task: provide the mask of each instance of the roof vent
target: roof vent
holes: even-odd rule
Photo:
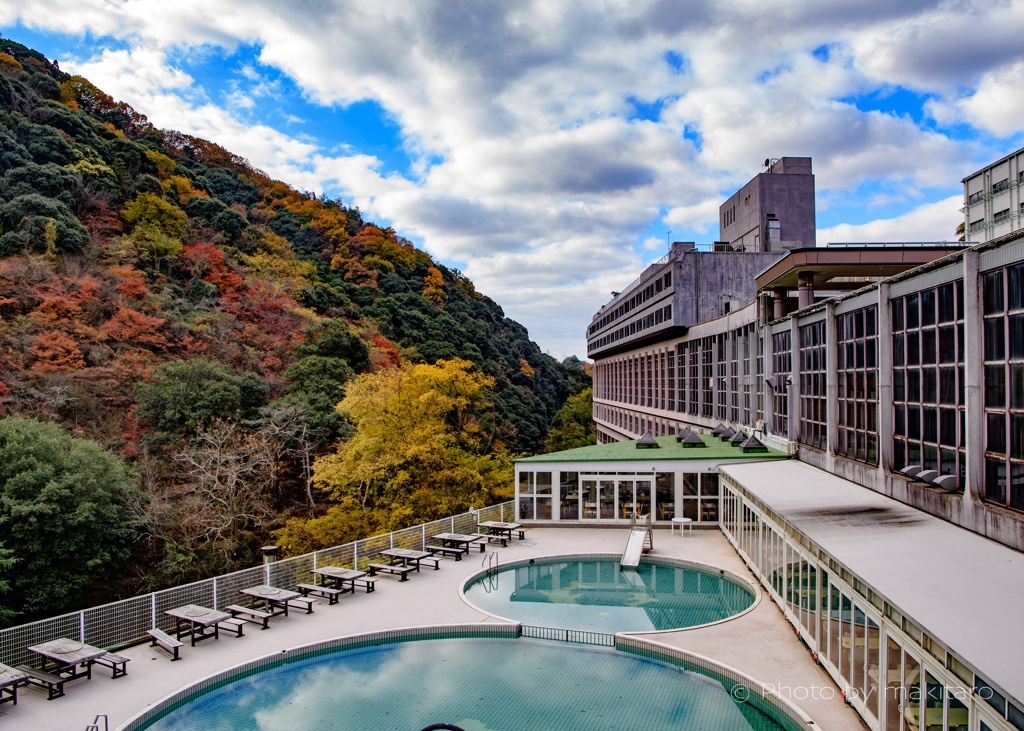
[[[693,433],[689,427],[685,427],[684,429],[676,434],[676,441],[681,442],[688,436]]]
[[[660,446],[654,438],[649,433],[645,432],[637,441],[635,447],[638,449],[642,449],[659,448]]]
[[[932,484],[936,486],[951,492],[957,492],[957,477],[953,475],[939,475],[938,477],[932,480]]]
[[[722,441],[728,441],[732,439],[736,435],[736,431],[730,427],[723,432],[719,435]]]
[[[721,436],[724,431],[725,433],[726,427],[723,423],[719,423],[712,432],[712,436]]]
[[[746,439],[741,446],[742,451],[746,453],[768,452],[768,448],[752,435]]]
[[[692,432],[679,442],[683,448],[697,448],[706,447],[706,445],[702,439],[695,433]]]
[[[730,446],[737,447],[741,446],[746,440],[747,436],[740,431],[737,431],[734,437],[730,441]]]

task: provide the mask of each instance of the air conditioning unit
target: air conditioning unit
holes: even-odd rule
[[[754,432],[764,432],[764,419],[756,419],[754,426]]]

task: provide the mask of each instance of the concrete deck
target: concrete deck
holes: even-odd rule
[[[48,702],[42,689],[21,688],[17,706],[0,705],[0,727],[38,731],[84,730],[98,714],[107,714],[112,730],[145,707],[173,691],[230,666],[286,649],[335,637],[401,627],[439,624],[499,622],[467,605],[457,593],[462,580],[481,569],[482,554],[475,552],[459,563],[446,558],[438,571],[425,569],[399,584],[398,577],[381,577],[374,593],[345,594],[337,605],[330,606],[320,599],[312,615],[298,612],[273,619],[267,632],[250,623],[243,638],[228,636],[181,648],[182,661],[172,662],[166,653],[143,644],[118,653],[131,658],[127,676],[113,680],[105,668],[94,668],[93,679],[67,683],[65,697]],[[707,656],[743,672],[765,684],[774,685],[827,731],[862,731],[865,727],[855,712],[842,702],[838,688],[815,662],[778,607],[765,595],[753,610],[734,620],[702,629],[658,633],[652,639]],[[524,541],[512,540],[506,548],[491,544],[487,552],[497,552],[502,562],[549,555],[592,552],[620,552],[625,544],[629,528],[614,529],[529,528]],[[757,583],[722,534],[716,530],[696,530],[683,536],[658,529],[654,536],[655,554],[685,559],[722,568]]]

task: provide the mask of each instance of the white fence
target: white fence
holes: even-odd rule
[[[34,654],[27,651],[27,647],[58,638],[72,638],[93,646],[109,649],[128,645],[148,639],[147,630],[157,628],[167,631],[173,630],[174,619],[164,614],[166,610],[190,604],[220,609],[239,600],[238,589],[263,584],[291,590],[299,583],[313,583],[313,569],[324,566],[360,568],[375,560],[379,551],[395,547],[422,550],[430,536],[442,532],[475,533],[477,522],[514,520],[514,501],[504,503],[432,522],[295,557],[188,584],[6,629],[0,631],[0,663],[12,666],[29,662]]]

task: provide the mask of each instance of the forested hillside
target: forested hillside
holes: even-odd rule
[[[553,418],[568,398],[589,386],[589,374],[544,355],[525,331],[458,271],[448,269],[388,228],[377,227],[344,202],[295,190],[214,143],[152,126],[144,116],[22,45],[0,38],[0,417],[0,447],[22,461],[0,472],[0,579],[12,585],[0,604],[27,619],[254,562],[260,545],[276,538],[296,550],[422,520],[510,494],[509,455],[541,450]],[[79,568],[73,591],[47,592],[25,577],[72,561]],[[76,479],[101,469],[119,476],[76,495]],[[389,459],[362,464],[349,444],[380,449]],[[51,469],[45,461],[61,450],[76,456]],[[53,524],[80,541],[47,534]],[[411,390],[418,394],[414,408],[400,402]],[[417,427],[398,422],[414,411]]]

